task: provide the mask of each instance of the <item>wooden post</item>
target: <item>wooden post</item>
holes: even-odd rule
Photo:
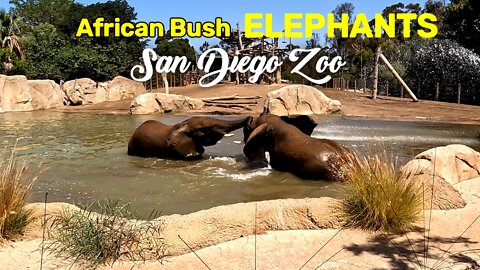
[[[239,55],[239,51],[242,50],[243,50],[243,43],[241,33],[240,24],[241,23],[237,22],[237,31],[239,43],[239,48],[236,48],[236,55]],[[236,84],[238,85],[240,82],[240,75],[238,71],[236,73]]]
[[[156,88],[159,89],[160,88],[159,79],[159,75],[157,71],[156,74]]]
[[[355,80],[354,83],[354,93],[356,93],[357,87],[357,80]]]
[[[380,57],[392,73],[396,78],[409,94],[414,101],[417,102],[418,100],[418,99],[411,90],[408,86],[396,71],[387,59],[380,53]],[[378,77],[378,74],[377,75]]]
[[[435,101],[438,101],[439,99],[440,85],[438,81],[436,84],[436,88]]]
[[[364,78],[363,82],[364,84],[363,91],[364,93],[368,90],[365,89],[368,88],[366,86],[367,82],[366,84],[366,78]]]
[[[420,95],[421,87],[421,81],[418,77],[417,93],[418,97]]]
[[[404,90],[403,86],[400,86],[400,97],[403,98],[404,98]]]
[[[386,95],[388,98],[389,94],[389,83],[387,80],[386,85]]]
[[[165,72],[164,72],[160,75],[162,75],[162,79],[164,83],[165,90],[165,94],[169,94],[169,85],[167,77],[167,73]]]
[[[461,83],[458,83],[457,86],[457,103],[460,104],[461,104]]]
[[[152,85],[153,81],[153,77],[152,79],[151,77],[149,81],[150,91],[153,89]]]
[[[376,100],[378,91],[378,81],[379,63],[379,59],[382,54],[381,49],[381,47],[378,47],[377,50],[375,60],[374,73],[373,92],[373,97],[372,95],[373,100]]]
[[[282,81],[282,70],[280,65],[279,68],[278,66],[275,72],[275,80],[277,84],[280,84]]]

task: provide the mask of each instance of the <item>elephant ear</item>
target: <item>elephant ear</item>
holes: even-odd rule
[[[281,116],[281,119],[285,122],[296,127],[303,133],[309,136],[313,133],[313,131],[317,125],[317,123],[310,117],[306,115],[298,115],[296,116]]]
[[[267,135],[271,132],[271,129],[266,122],[256,128],[250,135],[245,145],[243,150],[248,159],[254,161],[266,161],[265,150],[265,143],[266,143],[265,139]]]
[[[167,145],[171,152],[172,151],[174,155],[177,155],[182,158],[192,158],[197,157],[204,153],[205,149],[200,145],[195,142],[188,134],[185,126],[182,126],[170,134],[167,140]]]

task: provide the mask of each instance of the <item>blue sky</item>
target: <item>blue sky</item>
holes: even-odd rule
[[[338,5],[344,2],[351,2],[355,7],[355,13],[366,13],[369,18],[373,18],[373,14],[381,12],[385,7],[399,2],[410,3],[410,2],[419,3],[423,6],[426,0],[407,1],[395,0],[354,0],[346,1],[332,0],[328,1],[322,0],[243,0],[239,1],[213,0],[178,0],[174,1],[170,0],[166,1],[162,0],[153,1],[139,0],[128,0],[129,4],[134,7],[137,13],[138,20],[143,21],[159,21],[164,22],[168,28],[168,22],[171,17],[182,17],[190,21],[211,21],[216,17],[221,17],[235,28],[235,23],[239,22],[243,24],[245,13],[272,13],[274,30],[279,31],[283,31],[283,13],[319,13],[326,14],[332,11]],[[191,44],[197,48],[207,39],[201,38],[199,39],[191,39]],[[0,0],[0,8],[8,9],[9,5],[8,0]],[[95,0],[77,0],[77,2],[88,4],[98,2],[106,2]],[[304,40],[294,41],[295,44],[304,45]],[[219,43],[217,39],[207,41],[211,44]],[[319,32],[323,36],[325,32]]]

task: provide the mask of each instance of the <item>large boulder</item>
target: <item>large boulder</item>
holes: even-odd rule
[[[337,112],[341,110],[341,103],[337,100],[333,100],[327,97],[326,95],[316,88],[304,85],[290,85],[292,86],[287,86],[269,93],[265,106],[269,111],[270,113],[283,116],[284,115],[322,115]]]
[[[77,105],[92,104],[96,94],[97,90],[97,83],[91,79],[87,78],[77,79],[68,81],[63,84],[63,90],[68,100],[67,105]]]
[[[12,76],[0,75],[0,112],[17,111],[33,111],[32,101],[32,97],[29,84],[27,78],[24,76]]]
[[[132,99],[142,94],[146,93],[146,89],[143,84],[121,76],[117,76],[112,80],[108,82],[106,86],[108,90],[108,101],[116,101],[128,99]]]
[[[461,195],[453,186],[457,183],[479,177],[480,175],[480,153],[464,145],[449,145],[444,147],[439,147],[428,150],[418,155],[411,161],[402,168],[402,172],[412,181],[416,181],[425,188],[426,205],[428,209],[432,203],[432,209],[451,209],[462,208],[465,206],[465,202]],[[432,193],[433,188],[433,201],[431,203]]]
[[[34,110],[56,108],[64,106],[65,94],[60,90],[60,86],[52,80],[29,80],[28,83],[30,87],[31,91],[32,101],[32,106]]]
[[[147,93],[139,96],[134,99],[131,104],[130,109],[131,114],[150,114],[159,113],[161,114],[166,113],[200,109],[204,106],[204,102],[201,100],[179,95],[168,94],[160,93]]]
[[[117,101],[131,99],[141,94],[146,93],[146,89],[143,84],[121,76],[117,76],[113,80],[102,83],[98,83],[89,78],[85,78],[68,81],[64,83],[63,89],[68,98],[68,105],[74,105],[95,104],[110,101]]]

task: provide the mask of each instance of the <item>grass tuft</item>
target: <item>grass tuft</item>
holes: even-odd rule
[[[31,212],[23,208],[34,183],[40,174],[40,171],[29,171],[28,162],[26,161],[21,162],[17,160],[15,147],[8,156],[4,154],[0,156],[5,157],[0,162],[0,241],[9,240],[13,239],[21,235],[31,220]]]
[[[422,195],[418,186],[413,181],[407,181],[405,177],[401,172],[397,162],[384,151],[383,154],[376,154],[369,156],[361,156],[357,153],[354,153],[351,160],[344,166],[346,181],[346,197],[342,203],[342,209],[346,217],[348,226],[369,230],[391,232],[396,233],[405,231],[411,228],[414,222],[417,220],[422,209]]]
[[[164,257],[164,242],[160,235],[162,227],[160,221],[137,221],[132,219],[138,216],[131,211],[128,204],[123,204],[119,201],[108,201],[98,204],[101,214],[91,211],[92,204],[82,209],[64,209],[62,214],[53,223],[50,232],[51,241],[47,249],[59,256],[67,258],[75,258],[75,262],[81,262],[86,268],[96,268],[101,265],[112,264],[121,259],[133,261],[160,260]]]

